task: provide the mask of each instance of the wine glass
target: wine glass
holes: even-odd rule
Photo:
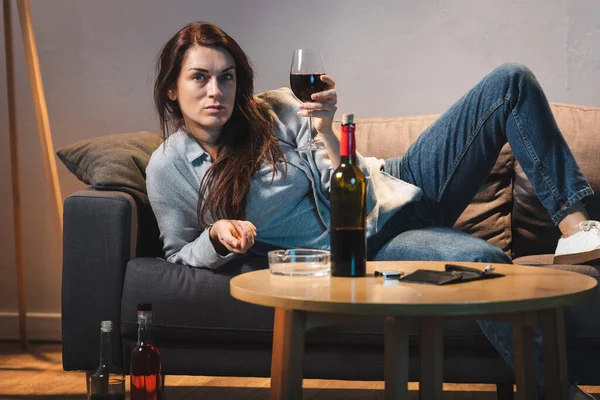
[[[298,99],[304,102],[312,102],[311,94],[326,90],[326,84],[319,79],[325,73],[321,57],[318,51],[314,49],[296,49],[293,53],[292,63],[290,70],[290,86],[292,91]],[[309,123],[309,140],[306,146],[297,147],[296,151],[301,152],[307,152],[325,149],[324,143],[313,140],[312,118],[309,111],[308,121]]]

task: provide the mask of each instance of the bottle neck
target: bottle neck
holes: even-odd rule
[[[138,318],[138,345],[149,344],[150,342],[150,320],[145,318]]]
[[[340,162],[343,164],[356,164],[356,155],[355,132],[355,124],[348,124],[346,125],[342,125],[341,131],[340,154]]]
[[[107,366],[112,365],[112,333],[110,330],[109,332],[101,331],[100,356],[100,364]]]

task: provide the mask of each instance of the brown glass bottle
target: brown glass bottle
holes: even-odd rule
[[[136,345],[131,352],[130,363],[130,400],[161,400],[162,384],[161,374],[162,370],[159,350],[151,343],[150,336],[150,329],[152,318],[152,306],[148,303],[139,303],[137,309],[138,331],[138,340]]]
[[[331,208],[330,231],[331,271],[332,276],[351,277],[361,277],[366,275],[366,239],[365,235],[366,217],[366,178],[356,164],[356,156],[353,115],[344,113],[343,117],[340,147],[340,164],[333,174],[331,181]]]

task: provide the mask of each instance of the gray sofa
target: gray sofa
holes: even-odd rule
[[[152,335],[161,352],[164,374],[211,375],[268,377],[270,373],[273,309],[242,303],[229,295],[229,282],[232,276],[268,266],[265,258],[249,256],[240,258],[217,270],[195,269],[169,263],[159,258],[162,254],[156,223],[147,202],[129,190],[110,190],[110,185],[95,185],[91,188],[69,195],[64,204],[64,255],[62,297],[63,366],[65,370],[92,370],[98,363],[98,327],[102,319],[116,320],[117,344],[122,351],[117,357],[127,371],[129,351],[136,340],[135,306],[140,301],[152,302],[154,311]],[[507,145],[484,186],[456,224],[457,228],[484,239],[501,248],[518,264],[541,265],[578,271],[599,278],[599,268],[590,266],[550,265],[559,233],[536,198],[530,185]],[[304,373],[305,378],[365,380],[383,380],[382,320],[374,319],[358,324],[316,329],[308,332]],[[513,381],[513,374],[487,341],[473,320],[448,320],[444,335],[444,381],[460,383],[495,383],[506,389]],[[580,384],[600,385],[600,370],[595,361],[600,359],[600,300],[596,298],[566,312],[570,372]],[[600,192],[600,108],[553,104],[553,111],[569,144],[596,192]],[[413,117],[357,120],[358,149],[362,154],[380,157],[400,156],[437,115]],[[587,204],[592,218],[600,220],[600,198],[597,194]],[[417,347],[410,359],[410,380],[418,380]],[[411,335],[411,345],[416,347],[416,336]],[[144,161],[136,163],[143,173]]]

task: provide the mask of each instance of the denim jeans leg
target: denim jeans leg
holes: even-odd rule
[[[519,64],[504,64],[489,74],[457,102],[418,138],[401,158],[386,159],[385,171],[422,189],[424,194],[423,201],[434,225],[452,226],[477,192],[493,167],[504,144],[508,141],[517,160],[521,165],[542,203],[556,224],[565,216],[565,211],[574,204],[594,192],[579,168],[557,125],[543,91],[531,71]]]
[[[505,323],[482,320],[477,320],[478,324],[487,338],[510,367],[514,370],[514,330],[512,326]],[[536,380],[538,387],[539,397],[544,399],[545,385],[545,381],[541,367],[542,363],[542,348],[543,342],[541,334],[538,328],[534,328],[534,360],[536,367]]]
[[[566,216],[566,210],[579,201],[594,193],[578,166],[557,125],[543,91],[531,71],[519,64],[504,64],[489,74],[457,102],[415,141],[403,157],[386,160],[385,171],[401,179],[414,184],[423,190],[424,197],[419,203],[420,219],[431,221],[432,225],[451,227],[476,194],[492,169],[503,146],[508,142],[514,154],[534,188],[535,192],[556,225]],[[510,366],[514,368],[514,350],[511,326],[505,324],[479,320],[480,326],[486,335]],[[542,339],[540,333],[536,330],[534,340],[534,349],[536,360],[536,378],[543,391],[543,382],[541,353]],[[398,244],[391,243],[383,246],[377,254],[375,259],[388,258],[398,251]],[[419,256],[422,250],[418,249],[410,256]]]
[[[499,248],[490,244],[486,241],[457,230],[445,227],[436,227],[431,226],[407,230],[388,239],[376,251],[372,259],[376,261],[405,260],[434,261],[438,260],[449,261],[503,263],[508,264],[512,263],[509,257]]]

